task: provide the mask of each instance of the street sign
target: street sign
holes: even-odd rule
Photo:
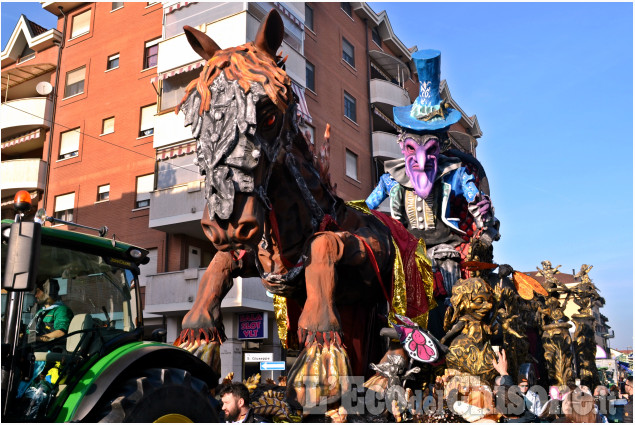
[[[285,370],[285,362],[283,361],[268,361],[264,362],[260,362],[260,370]]]
[[[269,362],[273,361],[273,353],[245,353],[245,362]]]

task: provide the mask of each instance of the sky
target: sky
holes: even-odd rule
[[[622,350],[633,345],[633,3],[374,3],[369,3],[375,12],[387,11],[393,30],[407,48],[416,45],[420,49],[439,49],[442,53],[442,78],[446,79],[454,99],[468,115],[476,115],[483,133],[476,153],[487,173],[496,214],[501,223],[501,238],[494,246],[495,261],[521,271],[535,271],[543,260],[549,260],[566,273],[577,272],[582,264],[593,264],[590,276],[607,302],[602,311],[615,333],[610,347]],[[45,28],[55,27],[55,18],[36,3],[1,3],[2,49],[22,13]]]

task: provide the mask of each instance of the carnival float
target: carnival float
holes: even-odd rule
[[[440,95],[440,51],[426,50],[413,53],[421,91],[412,105],[394,108],[395,123],[402,129],[397,140],[404,157],[385,163],[386,172],[366,201],[344,202],[336,193],[328,177],[328,139],[319,155],[298,128],[297,104],[281,56],[277,54],[283,38],[283,23],[275,9],[266,16],[253,42],[222,50],[206,35],[192,27],[184,27],[190,45],[206,62],[199,78],[191,82],[179,107],[197,142],[197,165],[204,176],[207,205],[202,222],[203,230],[218,251],[201,280],[194,305],[183,320],[183,331],[175,344],[206,357],[211,366],[219,369],[218,345],[226,340],[220,306],[235,277],[260,277],[265,288],[274,295],[275,312],[281,343],[302,350],[284,384],[252,378],[247,384],[252,393],[251,409],[276,421],[397,421],[448,422],[469,420],[464,405],[479,407],[478,419],[497,414],[491,407],[497,397],[497,360],[504,349],[510,377],[562,392],[577,384],[596,386],[593,305],[604,302],[588,275],[591,267],[584,265],[577,276],[582,282],[571,289],[558,280],[558,269],[545,260],[537,274],[542,282],[507,265],[494,263],[493,244],[500,236],[484,169],[476,158],[450,147],[448,129],[462,114],[446,105]],[[563,310],[570,298],[580,307],[579,313],[568,319]],[[375,210],[386,199],[390,205],[390,214]],[[572,338],[569,319],[576,325]]]

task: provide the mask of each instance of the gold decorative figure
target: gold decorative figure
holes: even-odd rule
[[[447,333],[440,343],[449,345],[449,350],[446,356],[446,364],[448,368],[464,373],[479,377],[490,384],[496,376],[496,372],[493,366],[494,353],[490,344],[490,337],[495,331],[492,325],[492,316],[495,299],[494,292],[488,283],[479,277],[459,280],[452,290],[451,305],[446,312],[444,323],[444,327]]]
[[[586,385],[592,388],[599,384],[599,377],[597,367],[595,361],[596,345],[595,338],[595,328],[596,320],[593,314],[593,307],[597,305],[598,307],[604,305],[604,300],[599,294],[597,289],[588,275],[593,266],[582,264],[580,271],[574,276],[582,281],[572,288],[573,298],[574,303],[579,306],[579,314],[573,314],[571,318],[576,327],[573,340],[576,356],[578,374],[582,384]]]
[[[545,288],[549,294],[545,299],[544,305],[537,306],[541,316],[542,330],[542,342],[545,354],[550,385],[564,386],[573,384],[575,377],[573,371],[572,341],[568,330],[573,326],[568,322],[569,318],[564,313],[567,302],[571,295],[571,291],[555,277],[558,267],[552,269],[550,261],[542,261],[543,268],[538,274],[545,277]],[[560,300],[564,294],[564,301]]]
[[[520,318],[521,311],[520,302],[520,296],[509,287],[496,286],[495,292],[496,298],[498,302],[497,317],[502,328],[503,338],[503,347],[506,353],[508,362],[508,370],[511,376],[518,376],[518,372],[520,364],[531,361],[529,354],[529,342],[527,341],[525,325]]]

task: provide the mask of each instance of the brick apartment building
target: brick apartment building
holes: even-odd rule
[[[182,28],[185,23],[209,34],[222,49],[253,40],[262,18],[274,7],[281,13],[285,26],[282,54],[289,56],[285,66],[301,103],[302,127],[317,144],[321,143],[327,123],[331,125],[331,174],[340,196],[346,200],[365,199],[383,171],[383,161],[401,156],[396,140],[396,127],[392,120],[392,107],[410,104],[419,90],[411,54],[417,47],[407,48],[397,37],[385,12],[377,13],[366,3],[192,3],[168,1],[161,3],[42,3],[42,7],[58,17],[57,29],[46,30],[22,18],[2,56],[3,111],[2,128],[2,217],[11,216],[11,196],[19,189],[28,188],[48,214],[92,226],[109,226],[109,236],[145,247],[150,251],[151,263],[142,270],[145,324],[168,327],[168,342],[179,336],[181,318],[191,307],[201,275],[215,252],[199,226],[204,206],[203,181],[193,163],[195,147],[190,128],[183,128],[183,117],[173,112],[182,97],[186,85],[199,74],[203,62],[187,44]],[[243,363],[243,352],[272,351],[278,360],[281,351],[273,323],[272,303],[257,279],[237,279],[222,305],[228,341],[222,346],[223,371],[250,374],[256,364]],[[452,129],[453,146],[476,156],[476,139],[482,135],[476,117],[465,114],[451,96],[446,82],[441,83],[442,96],[464,116]],[[268,337],[252,341],[238,339],[239,313],[262,312]],[[20,125],[5,118],[6,105],[38,101],[43,111],[38,122]],[[5,179],[26,160],[33,182]],[[52,94],[39,94],[34,87],[42,80],[52,85]],[[24,72],[37,64],[40,74]],[[5,80],[9,81],[9,96],[5,97]]]

